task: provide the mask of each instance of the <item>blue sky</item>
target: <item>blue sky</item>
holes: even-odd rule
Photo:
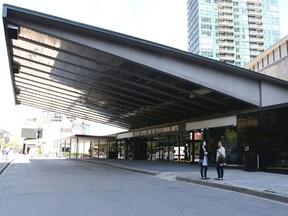
[[[119,32],[160,43],[180,49],[187,50],[187,45],[186,0],[84,0],[78,1],[56,0],[43,1],[37,0],[0,0],[1,4],[7,3],[61,17],[88,24]],[[0,128],[7,130],[15,134],[19,134],[21,126],[25,119],[37,116],[40,112],[37,110],[22,106],[15,106],[12,93],[12,89],[6,53],[6,48],[3,31],[3,26],[1,25],[0,43],[1,69],[0,89],[2,102],[0,106]],[[288,9],[288,0],[278,0],[279,4],[282,36],[288,35],[287,13]],[[116,132],[112,128],[101,126],[94,124],[93,129],[101,133],[105,131],[108,133]]]

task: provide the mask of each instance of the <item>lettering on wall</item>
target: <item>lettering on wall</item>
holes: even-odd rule
[[[178,125],[173,125],[175,126],[169,126],[160,128],[156,128],[144,130],[138,131],[133,132],[133,137],[141,136],[145,136],[161,134],[166,133],[177,132],[179,129]]]

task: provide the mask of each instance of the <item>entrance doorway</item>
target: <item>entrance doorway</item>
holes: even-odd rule
[[[175,135],[166,135],[168,136],[163,136],[151,137],[147,139],[147,160],[169,161],[174,161],[175,159],[175,147],[179,146],[178,145],[177,140],[177,136]]]
[[[199,161],[199,157],[200,149],[203,137],[203,132],[202,130],[200,131],[197,130],[190,132],[190,141],[191,157],[191,162],[194,163],[198,163]]]
[[[193,141],[191,145],[192,147],[191,162],[196,163],[200,162],[199,161],[199,154],[201,145],[201,141]]]

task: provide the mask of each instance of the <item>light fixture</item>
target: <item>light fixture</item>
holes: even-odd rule
[[[15,90],[15,94],[18,95],[20,94],[21,90],[19,87],[16,87]]]
[[[13,74],[19,74],[20,66],[20,64],[18,62],[14,61],[12,65],[12,70]]]
[[[194,94],[190,94],[189,97],[191,99],[195,98],[195,95]]]
[[[7,27],[8,33],[8,37],[11,39],[18,39],[19,31],[19,27],[11,24],[8,24]]]

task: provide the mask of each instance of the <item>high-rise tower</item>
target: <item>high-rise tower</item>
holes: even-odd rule
[[[218,60],[239,66],[243,66],[249,62],[280,39],[280,27],[278,7],[278,0],[187,0],[188,22],[188,50],[193,53],[197,54]]]

